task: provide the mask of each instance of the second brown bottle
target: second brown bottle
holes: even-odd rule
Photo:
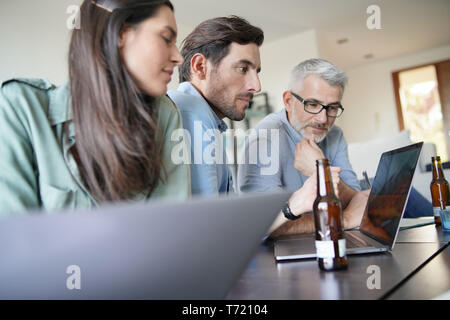
[[[328,159],[321,159],[316,161],[317,171],[317,196],[313,205],[315,229],[317,261],[320,269],[327,271],[346,269],[349,265],[346,257],[346,245],[342,225],[342,209],[341,202],[334,193],[332,178]]]

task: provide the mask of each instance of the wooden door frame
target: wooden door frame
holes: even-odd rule
[[[396,103],[397,115],[398,121],[399,131],[403,131],[405,128],[403,115],[399,91],[400,87],[399,78],[399,73],[407,70],[403,70],[395,72],[392,73],[392,77],[394,88],[395,99]]]
[[[392,77],[396,104],[398,123],[400,131],[402,131],[405,129],[404,120],[401,104],[401,101],[399,91],[400,86],[399,77],[399,72],[410,71],[416,69],[422,68],[427,66],[434,65],[437,73],[437,69],[436,65],[445,62],[450,61],[450,59],[444,59],[446,60],[441,60],[411,67],[398,70],[392,72]],[[445,119],[446,115],[445,103],[443,103],[442,96],[438,85],[438,92],[441,104],[441,109],[443,114],[444,120],[444,134],[447,147],[447,150],[450,150],[450,141],[448,137],[447,133],[450,128],[447,128]],[[450,158],[450,152],[449,155]]]

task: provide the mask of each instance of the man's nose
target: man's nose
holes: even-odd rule
[[[328,118],[327,114],[326,109],[322,109],[320,113],[316,115],[316,119],[321,123],[327,123],[328,119]]]
[[[247,91],[253,93],[257,93],[261,91],[261,85],[258,73],[254,72],[252,72],[248,81]]]

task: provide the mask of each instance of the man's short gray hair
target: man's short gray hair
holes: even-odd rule
[[[326,60],[322,59],[310,59],[304,61],[299,64],[292,70],[289,83],[289,89],[294,91],[301,90],[303,86],[303,82],[306,77],[310,75],[317,75],[326,81],[329,85],[334,86],[340,86],[343,92],[348,81],[346,74],[334,64]]]

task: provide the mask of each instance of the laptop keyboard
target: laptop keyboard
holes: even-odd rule
[[[370,247],[371,245],[362,239],[361,239],[354,235],[346,232],[344,236],[344,237],[346,240],[346,244],[347,248]]]

